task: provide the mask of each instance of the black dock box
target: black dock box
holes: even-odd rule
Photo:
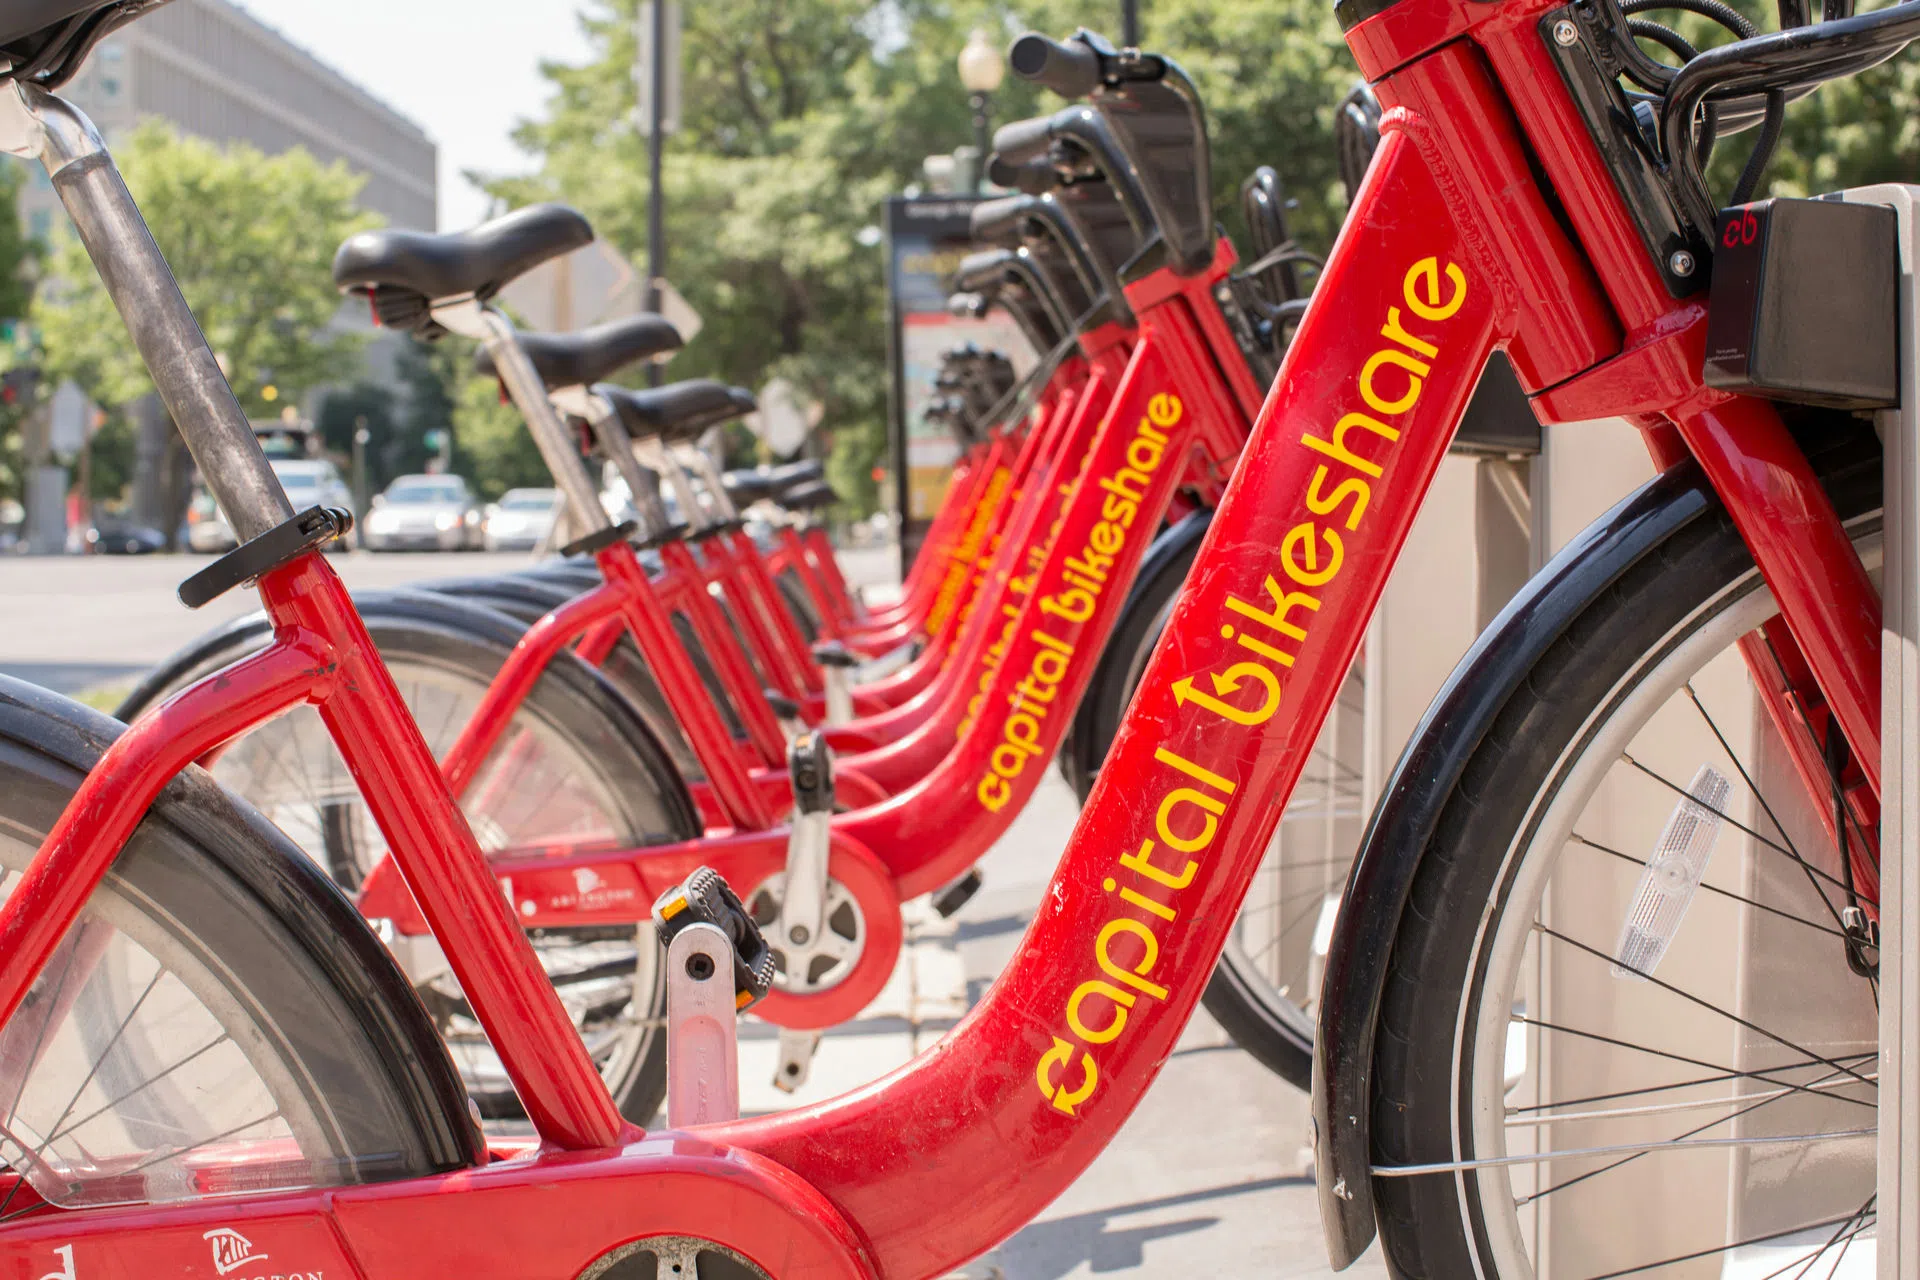
[[[1897,294],[1899,266],[1896,215],[1889,206],[1778,198],[1721,211],[1712,269],[1704,379],[1709,386],[1782,400],[1841,408],[1888,408],[1899,403]]]

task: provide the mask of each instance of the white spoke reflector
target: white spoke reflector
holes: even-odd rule
[[[1703,764],[1683,798],[1670,815],[1641,876],[1622,927],[1611,972],[1615,978],[1645,981],[1656,969],[1677,931],[1705,873],[1722,825],[1731,786],[1727,778],[1711,766]]]

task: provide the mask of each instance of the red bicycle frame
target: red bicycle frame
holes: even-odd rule
[[[984,1251],[1043,1209],[1110,1141],[1175,1047],[1489,352],[1501,347],[1551,422],[1625,412],[1644,418],[1657,458],[1696,458],[1747,538],[1810,672],[1872,778],[1878,761],[1878,602],[1838,522],[1770,405],[1700,386],[1702,307],[1668,299],[1532,25],[1550,1],[1400,0],[1350,32],[1351,46],[1388,107],[1380,151],[1059,867],[1025,940],[990,992],[942,1044],[875,1084],[805,1110],[637,1142],[625,1134],[328,568],[314,555],[261,581],[281,635],[273,649],[176,697],[110,749],[0,915],[0,1017],[12,1013],[137,817],[171,770],[257,719],[301,699],[317,699],[544,1140],[542,1148],[485,1168],[383,1187],[32,1217],[0,1233],[10,1274],[29,1280],[60,1268],[59,1246],[78,1275],[201,1274],[206,1227],[238,1220],[269,1249],[377,1280],[413,1274],[422,1237],[464,1275],[577,1274],[622,1245],[655,1234],[694,1234],[735,1248],[775,1276],[928,1278]],[[1082,642],[1116,600],[1103,592],[1080,622],[1029,606],[983,711],[1004,735],[1031,658]],[[1145,422],[1184,447],[1173,362],[1144,342],[1117,393],[1113,424]],[[959,806],[998,812],[975,785],[993,767],[976,760],[948,771],[947,824],[918,827],[927,857],[903,881],[940,861]],[[1065,561],[1093,526],[1069,517],[1033,588],[1035,601],[1081,591]],[[1087,475],[1110,479],[1117,432],[1101,433]],[[881,808],[898,831],[912,822],[897,801]],[[555,1215],[550,1190],[565,1185],[568,1211]],[[1029,788],[1038,763],[1005,782]],[[354,678],[317,673],[323,657]]]

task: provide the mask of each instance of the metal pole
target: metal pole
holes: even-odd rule
[[[990,150],[988,107],[988,94],[978,92],[970,94],[969,101],[972,112],[972,122],[975,157],[972,174],[971,190],[975,195],[981,191],[984,183],[984,172]]]
[[[364,520],[370,504],[366,463],[366,447],[370,439],[370,433],[365,415],[357,415],[355,421],[355,428],[352,441],[353,492],[357,518]]]
[[[658,283],[664,276],[666,257],[662,179],[663,163],[667,25],[666,14],[667,0],[650,0],[651,38],[649,80],[649,139],[648,277],[645,295],[647,311],[658,312],[660,304]],[[662,371],[659,363],[649,362],[647,371],[649,386],[660,386]]]
[[[1140,40],[1138,0],[1121,0],[1121,27],[1123,47],[1138,47]]]

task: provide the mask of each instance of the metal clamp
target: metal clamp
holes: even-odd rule
[[[238,586],[251,583],[264,574],[321,545],[345,535],[353,526],[353,515],[343,509],[313,506],[241,545],[180,584],[177,597],[190,609],[197,609]]]

